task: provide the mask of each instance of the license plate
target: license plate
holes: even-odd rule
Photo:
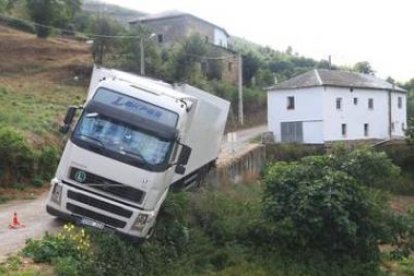
[[[83,226],[84,225],[92,227],[99,229],[103,229],[104,228],[104,224],[99,222],[97,222],[88,218],[82,218],[80,222]]]

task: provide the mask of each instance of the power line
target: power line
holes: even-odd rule
[[[67,32],[70,33],[75,31],[67,29],[59,28],[54,26],[42,24],[27,20],[20,19],[13,17],[12,17],[5,15],[1,15],[1,17],[22,22],[36,26],[38,26],[50,29],[58,30],[63,32]],[[87,33],[76,31],[76,33],[91,37],[111,38],[140,38],[143,36],[137,35],[104,35],[89,33]]]
[[[66,29],[34,22],[35,21],[31,21],[17,18],[5,15],[0,15],[0,19],[1,17],[18,21],[33,25],[55,30],[58,30],[62,32],[66,32],[70,33],[75,31],[67,29]],[[103,35],[99,34],[87,33],[76,31],[76,33],[81,34],[85,36],[97,38],[115,38],[113,39],[121,38],[125,38],[130,39],[137,38],[139,39],[143,37],[139,35]],[[205,56],[195,55],[187,53],[185,53],[185,55],[199,58],[206,60],[221,60],[234,59],[236,56],[236,54],[232,55],[222,56],[217,57],[209,56]]]

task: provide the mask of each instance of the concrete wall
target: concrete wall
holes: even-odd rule
[[[311,88],[305,88],[297,90],[285,90],[269,91],[267,95],[268,97],[268,129],[274,133],[276,142],[281,142],[281,122],[286,122],[303,121],[303,129],[304,143],[323,143],[323,106],[323,87],[313,87]],[[290,96],[294,96],[295,100],[295,108],[291,110],[287,109],[287,98]]]
[[[246,182],[258,179],[260,174],[266,163],[266,151],[265,146],[261,145],[255,145],[241,155],[236,156],[226,162],[222,163],[218,162],[217,168],[212,169],[206,177],[206,182],[213,185],[219,185],[226,182],[235,183],[240,183],[246,181]]]

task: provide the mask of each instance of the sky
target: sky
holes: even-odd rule
[[[277,50],[286,50],[290,46],[301,55],[319,60],[326,59],[331,55],[333,64],[350,66],[359,61],[369,61],[379,77],[386,78],[390,76],[403,83],[414,77],[414,1],[409,0],[271,0],[230,1],[218,0],[101,0],[106,2],[149,13],[156,13],[168,10],[177,10],[190,13],[209,21],[226,29],[228,33]]]

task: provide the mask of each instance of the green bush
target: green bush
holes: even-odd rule
[[[37,172],[36,170],[37,177],[46,180],[50,179],[54,174],[59,160],[59,151],[57,147],[53,146],[46,146],[42,148],[42,149],[38,151],[37,166]]]
[[[332,160],[334,164],[334,168],[344,172],[351,176],[364,185],[370,187],[390,189],[394,180],[400,176],[400,168],[394,165],[391,160],[386,154],[385,152],[379,152],[362,148],[351,151],[344,154],[336,154]]]
[[[35,27],[32,23],[21,20],[0,15],[0,23],[4,24],[7,26],[26,32],[34,34],[35,33],[36,33]]]
[[[25,140],[21,133],[11,128],[5,127],[0,128],[0,156],[2,157],[0,160],[0,183],[7,186],[15,182],[23,182],[33,175],[34,161],[34,153]]]
[[[313,146],[300,144],[288,143],[283,144],[270,144],[266,145],[266,157],[269,162],[284,161],[296,161],[304,157],[312,155],[320,155],[325,153],[324,147],[320,146]]]
[[[58,258],[54,260],[54,266],[55,274],[58,276],[76,276],[81,274],[81,272],[79,268],[79,262],[75,259],[72,257],[61,257],[63,258]]]
[[[46,146],[40,149],[34,149],[27,143],[22,133],[10,127],[0,127],[0,156],[2,157],[0,160],[0,185],[3,187],[10,187],[12,184],[17,183],[25,184],[30,183],[36,186],[41,186],[42,180],[50,179],[55,171],[58,161],[58,157],[59,153],[57,148],[50,146]]]
[[[272,228],[272,232],[276,237],[275,241],[291,249],[317,250],[330,257],[347,256],[365,261],[377,261],[379,256],[379,241],[391,239],[392,232],[382,221],[388,217],[387,201],[381,192],[368,189],[367,186],[373,186],[371,181],[377,181],[378,176],[372,175],[378,173],[385,178],[395,173],[393,164],[385,162],[391,168],[375,163],[384,161],[384,155],[365,150],[361,150],[342,155],[306,157],[297,162],[288,163],[280,162],[269,167],[264,177],[265,189],[263,201],[264,214]],[[364,161],[368,163],[373,167],[365,167]],[[365,175],[355,170],[365,170]],[[376,171],[379,167],[383,168],[382,172]]]

